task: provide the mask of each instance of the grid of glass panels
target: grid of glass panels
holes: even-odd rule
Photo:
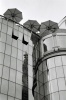
[[[26,84],[29,84],[27,85],[28,89],[28,96],[27,100],[34,100],[33,96],[32,95],[32,85],[33,81],[32,66],[32,49],[33,47],[31,39],[30,41],[31,33],[29,32],[21,26],[17,25],[11,21],[10,20],[8,21],[2,17],[0,15],[0,100],[22,100],[22,91],[25,85],[22,82],[23,74],[25,77],[25,72],[24,74],[22,69],[24,62],[25,58],[24,56],[27,52],[28,56],[28,74],[27,78],[29,79],[25,79]],[[29,42],[28,43],[28,45],[23,44],[22,42],[23,34],[24,36],[25,41]],[[18,38],[17,40],[13,38],[12,39],[12,34],[13,32],[15,37],[16,35]]]
[[[43,51],[44,53],[48,51],[55,50],[59,48],[66,48],[66,33],[55,33],[57,34],[53,36],[52,34],[51,36],[51,34],[43,38]]]
[[[34,94],[35,100],[66,100],[66,55],[61,55],[63,56],[56,56],[51,58],[47,58],[49,59],[43,61],[38,67],[37,74],[36,72],[37,85],[34,90]]]

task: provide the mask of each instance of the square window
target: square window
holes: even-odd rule
[[[16,59],[12,57],[11,58],[11,68],[16,69]]]
[[[22,51],[18,49],[18,59],[21,60],[22,60]]]
[[[9,82],[9,89],[8,94],[11,96],[15,97],[15,83]]]
[[[2,78],[7,79],[8,81],[9,77],[9,68],[4,66],[3,69],[3,74]]]
[[[22,50],[27,53],[28,53],[28,45],[23,44]]]
[[[13,47],[12,48],[12,56],[16,58],[17,56],[17,48]]]
[[[17,59],[17,70],[21,72],[22,72],[22,61],[21,61]]]
[[[16,85],[16,98],[22,99],[22,86],[21,86],[17,84]]]
[[[23,85],[22,84],[22,73],[21,73],[17,71],[16,78],[16,83]]]
[[[3,79],[2,80],[1,91],[1,93],[7,94],[8,88],[8,81]]]
[[[10,55],[11,55],[11,46],[6,44],[6,47],[5,54]]]
[[[6,33],[7,29],[7,26],[3,24],[2,25],[2,32]]]
[[[5,43],[0,42],[0,52],[4,53],[5,49]]]
[[[5,54],[4,65],[10,67],[10,56],[6,55]]]
[[[0,53],[0,64],[3,64],[4,56],[4,54]]]
[[[6,34],[5,34],[1,32],[1,34],[0,41],[5,42],[6,42]]]
[[[15,70],[11,69],[10,70],[10,81],[11,81],[15,82],[16,72]]]
[[[8,26],[8,29],[7,34],[12,36],[12,28]]]
[[[12,44],[12,37],[8,35],[7,34],[7,39],[6,43],[10,45]]]
[[[13,46],[17,48],[17,40],[13,39],[12,40],[12,46]]]

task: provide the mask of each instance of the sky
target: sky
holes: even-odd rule
[[[21,22],[20,23],[22,24],[28,20],[30,19],[31,20],[37,20],[41,25],[41,22],[44,22],[48,20],[51,20],[56,22],[59,23],[62,18],[66,16],[66,0],[0,0],[0,15],[3,15],[6,10],[10,8],[16,8],[22,12],[23,18]]]

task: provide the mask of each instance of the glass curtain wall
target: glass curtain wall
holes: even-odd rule
[[[21,25],[17,24],[16,23],[9,20],[7,20],[3,17],[0,16],[0,100],[22,100],[22,91],[24,87],[24,83],[22,83],[22,75],[26,76],[25,75],[25,74],[22,69],[24,62],[24,56],[27,52],[28,56],[28,62],[27,66],[25,64],[25,68],[26,67],[28,67],[28,71],[26,85],[28,82],[28,100],[34,100],[32,94],[32,85],[33,81],[32,66],[32,51],[33,45],[30,39],[31,37],[31,33],[22,27]],[[24,42],[25,40],[28,44],[27,45],[22,41],[23,39],[23,35],[24,37]]]

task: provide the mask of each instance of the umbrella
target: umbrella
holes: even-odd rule
[[[32,31],[30,32],[34,31],[32,32],[37,32],[38,31],[40,26],[38,22],[35,20],[29,20],[23,24],[24,26],[25,27],[30,30]]]
[[[42,23],[41,22],[40,32],[41,34],[47,31],[47,32],[51,31],[49,32],[54,32],[55,30],[59,28],[57,23],[50,20],[47,21]]]
[[[22,18],[22,12],[15,8],[13,9],[8,9],[4,14],[5,17],[12,20],[16,22],[20,22]]]

